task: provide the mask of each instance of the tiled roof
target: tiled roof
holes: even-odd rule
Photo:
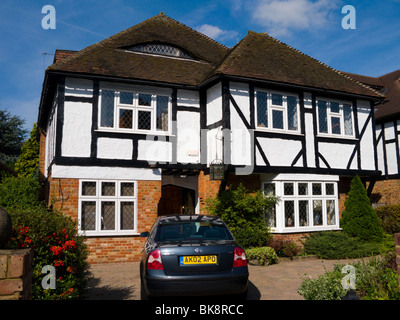
[[[161,13],[119,33],[56,62],[47,69],[51,71],[59,71],[152,81],[182,85],[197,86],[210,78],[221,74],[302,86],[307,87],[361,95],[376,98],[382,98],[381,94],[369,87],[332,68],[265,34],[250,31],[237,45],[230,49],[202,34]],[[163,43],[172,45],[188,53],[195,60],[133,52],[126,49],[131,46],[145,43]]]
[[[392,120],[400,118],[400,69],[379,77],[370,77],[361,75],[353,74],[348,73],[348,75],[361,82],[365,84],[380,90],[384,94],[386,98],[383,103],[376,106],[375,119],[381,122]]]
[[[47,69],[51,70],[118,77],[188,85],[198,85],[214,67],[227,53],[228,48],[206,36],[161,13],[160,14],[91,46],[90,46],[67,58],[57,62]],[[126,50],[127,47],[137,44],[157,42],[171,44],[186,51],[197,60],[179,59],[171,57],[156,55],[143,54]]]
[[[368,96],[377,97],[382,97],[378,92],[350,78],[344,74],[314,59],[291,47],[264,33],[257,33],[249,31],[245,38],[240,41],[232,50],[223,63],[215,70],[215,74],[219,73],[232,75],[249,78],[253,78],[310,87]]]

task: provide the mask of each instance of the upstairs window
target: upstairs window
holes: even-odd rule
[[[169,122],[170,96],[130,91],[120,91],[101,89],[100,102],[99,125],[100,129],[111,129],[120,131],[155,132],[169,132]]]
[[[318,123],[318,133],[321,134],[348,137],[353,137],[353,108],[351,103],[338,101],[333,101],[322,99],[317,99]]]
[[[262,129],[264,128],[278,131],[297,132],[299,131],[299,112],[298,97],[294,95],[258,90],[256,93],[257,119],[257,128]]]
[[[127,50],[136,52],[140,52],[144,53],[161,55],[189,59],[194,59],[190,55],[186,53],[182,50],[173,46],[167,44],[159,43],[150,43],[146,44],[141,44],[129,47]]]

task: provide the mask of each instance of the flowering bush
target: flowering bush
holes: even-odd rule
[[[31,247],[34,251],[32,290],[32,295],[33,299],[71,299],[80,297],[84,294],[86,287],[86,267],[87,249],[82,237],[77,236],[76,222],[72,221],[72,219],[58,212],[48,209],[43,206],[35,206],[27,209],[15,208],[11,209],[7,209],[10,214],[13,224],[13,229],[12,236],[9,243],[9,247],[22,248]],[[56,289],[43,289],[42,284],[42,280],[47,274],[42,272],[42,268],[47,265],[55,267],[56,275]]]

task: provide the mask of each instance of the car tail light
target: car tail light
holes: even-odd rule
[[[160,249],[156,249],[149,254],[147,262],[147,269],[153,269],[162,270],[163,268],[163,264],[162,262]]]
[[[233,263],[233,267],[239,267],[246,266],[247,264],[247,259],[245,253],[245,252],[242,248],[238,247],[235,247],[234,250],[234,256]]]

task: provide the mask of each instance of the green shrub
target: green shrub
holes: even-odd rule
[[[3,179],[0,185],[0,206],[7,208],[14,208],[18,207],[25,208],[39,205],[39,194],[40,186],[38,182],[35,178],[31,177],[15,177],[11,176]]]
[[[315,279],[313,279],[310,277],[306,277],[302,278],[302,282],[298,290],[298,293],[303,296],[305,300],[340,300],[346,294],[347,290],[344,289],[342,285],[342,280],[344,276],[341,272],[341,267],[343,266],[336,265],[333,271],[329,271]]]
[[[236,188],[230,188],[224,191],[214,199],[208,199],[207,204],[208,211],[212,214],[220,217],[228,226],[232,232],[238,244],[245,248],[263,246],[267,245],[271,236],[270,231],[265,222],[263,217],[265,211],[276,203],[276,198],[271,196],[265,196],[262,191],[258,191],[253,194],[249,193],[247,189],[241,184]]]
[[[393,253],[388,257],[372,259],[368,262],[363,261],[351,264],[354,268],[355,284],[355,290],[358,296],[363,300],[399,300],[400,296],[398,288],[397,273],[393,268],[393,263],[389,262],[393,260]],[[336,264],[332,271],[328,271],[324,274],[315,279],[306,276],[302,278],[302,282],[298,291],[306,300],[340,300],[347,292],[342,285],[342,280],[348,273],[342,273],[343,264]]]
[[[86,267],[87,249],[82,237],[77,236],[77,225],[71,218],[66,216],[59,212],[55,212],[39,205],[28,209],[16,208],[8,208],[13,225],[13,231],[9,246],[16,248],[25,248],[30,247],[34,250],[32,289],[32,299],[71,299],[80,297],[84,294],[86,287]],[[55,266],[56,276],[56,289],[48,289],[44,290],[41,285],[43,277],[45,277],[47,273],[42,274],[42,268],[47,265]]]
[[[252,260],[257,260],[259,264],[260,265],[264,266],[265,265],[269,265],[274,264],[278,262],[278,257],[273,248],[269,247],[257,247],[255,248],[249,248],[245,250],[246,256],[248,260],[248,261],[252,262]]]
[[[350,190],[347,198],[345,202],[345,209],[342,214],[340,224],[344,232],[351,236],[370,241],[380,241],[383,237],[383,231],[380,219],[371,205],[365,188],[359,176],[355,176],[351,181]]]
[[[343,232],[326,231],[328,232],[322,232],[309,235],[304,243],[304,250],[306,254],[316,255],[320,258],[325,259],[333,259],[356,258],[371,256],[381,253],[383,250],[383,245],[375,242],[366,242],[350,236]]]
[[[400,231],[400,204],[396,204],[398,205],[389,205],[381,206],[376,209],[376,212],[379,218],[381,219],[384,232],[390,234],[399,233]]]

